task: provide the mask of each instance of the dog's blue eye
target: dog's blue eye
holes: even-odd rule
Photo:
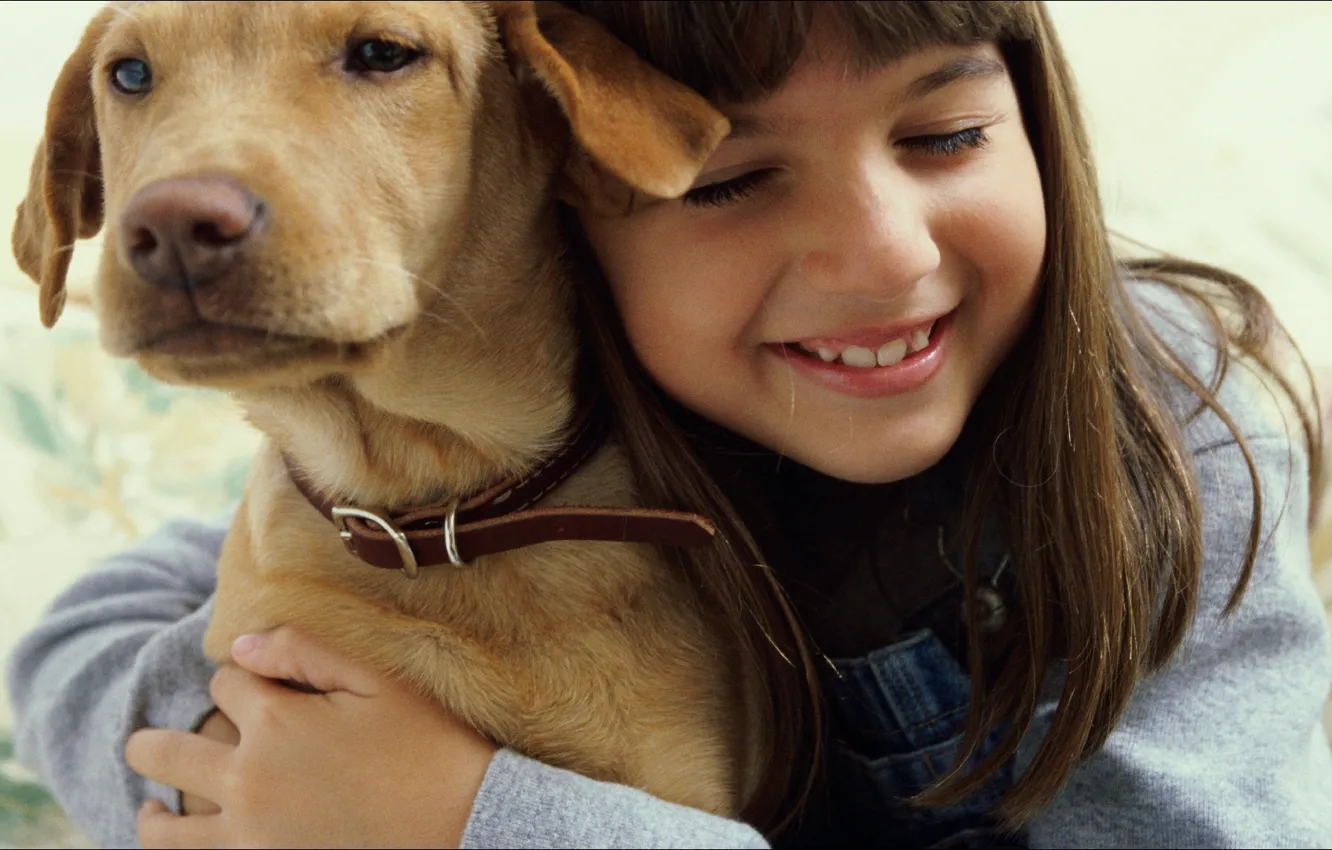
[[[120,92],[131,95],[139,95],[144,94],[151,90],[153,82],[151,68],[145,61],[137,59],[123,59],[114,63],[111,69],[111,80],[114,87]]]
[[[347,71],[359,73],[373,72],[378,73],[390,73],[395,72],[419,60],[424,54],[420,51],[397,42],[384,39],[368,39],[351,44],[347,59]]]

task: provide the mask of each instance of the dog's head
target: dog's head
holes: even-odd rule
[[[633,193],[669,198],[683,192],[727,130],[725,120],[700,98],[653,70],[596,24],[555,4],[398,2],[156,2],[115,5],[96,16],[58,78],[48,109],[46,135],[33,164],[29,194],[20,207],[12,243],[21,268],[41,284],[41,320],[52,326],[63,308],[65,276],[75,241],[106,231],[94,296],[104,347],[166,380],[239,388],[297,385],[365,368],[428,316],[456,312],[459,348],[481,344],[468,336],[480,313],[511,311],[517,292],[451,291],[462,253],[485,254],[493,265],[528,241],[555,184],[576,202],[606,207]],[[552,115],[564,140],[548,139]],[[551,181],[564,162],[564,180]]]

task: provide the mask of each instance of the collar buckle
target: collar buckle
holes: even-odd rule
[[[409,579],[416,579],[419,574],[419,565],[406,534],[396,526],[389,515],[385,512],[376,510],[342,506],[333,506],[331,512],[333,521],[344,544],[350,552],[358,555],[354,534],[350,526],[350,520],[355,518],[376,526],[390,536],[397,549],[401,561],[399,569]],[[446,521],[446,534],[451,544],[450,555],[456,554],[456,544],[453,540],[454,528],[453,523]],[[456,516],[457,502],[452,505],[448,520],[454,520]]]

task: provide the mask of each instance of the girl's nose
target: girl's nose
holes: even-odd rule
[[[798,206],[794,224],[796,269],[807,285],[826,291],[889,299],[906,294],[921,280],[936,270],[942,257],[931,226],[929,200],[924,188],[882,154],[867,161],[856,162],[842,171],[839,177],[818,182]]]

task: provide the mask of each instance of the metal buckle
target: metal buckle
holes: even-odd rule
[[[333,506],[331,513],[341,538],[349,551],[356,553],[353,535],[348,523],[350,518],[357,518],[379,527],[391,537],[398,550],[401,561],[400,571],[409,579],[416,579],[419,573],[419,565],[413,552],[406,534],[394,525],[390,517],[385,512],[349,507]],[[450,556],[457,550],[450,544]]]
[[[460,503],[458,499],[454,499],[449,505],[444,522],[443,529],[446,552],[452,565],[456,568],[461,568],[469,565],[461,559],[457,547],[456,533],[457,513]]]

